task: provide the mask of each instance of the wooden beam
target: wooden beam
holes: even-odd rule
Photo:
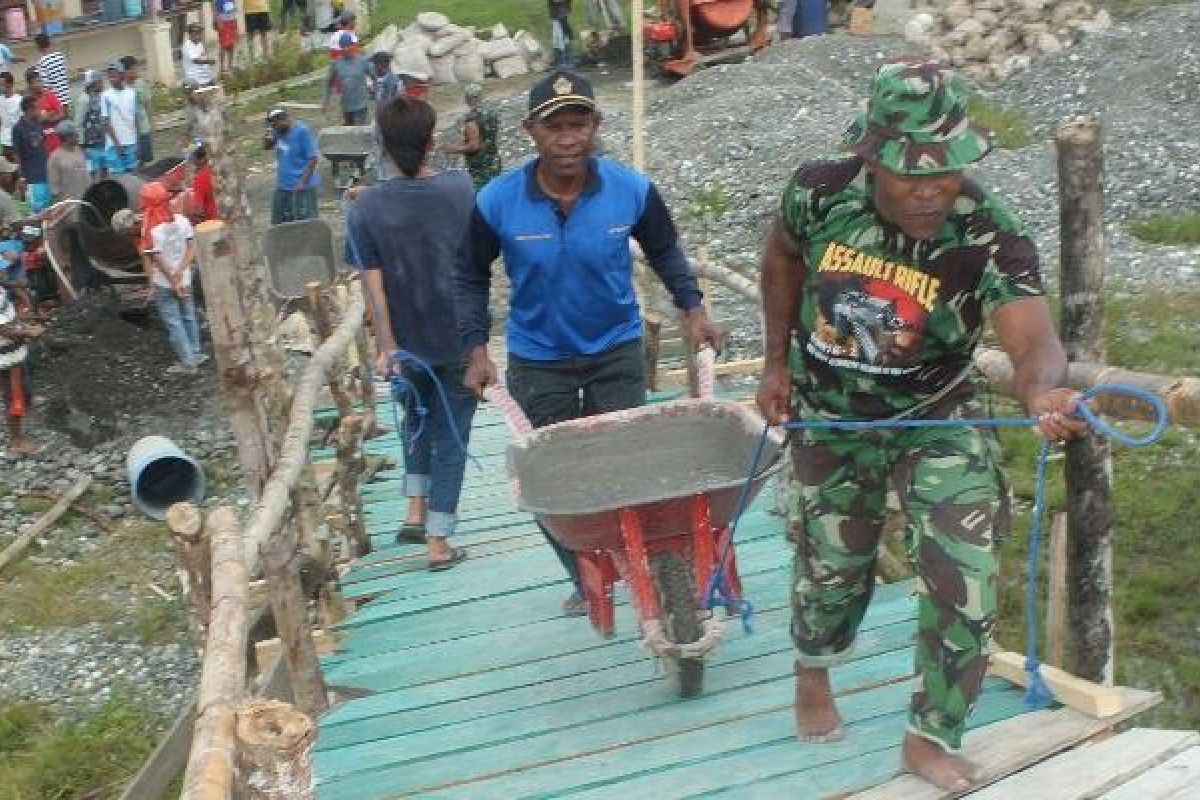
[[[1066,443],[1064,470],[1068,511],[1067,558],[1068,628],[1070,635],[1069,658],[1073,671],[1090,680],[1112,684],[1115,669],[1112,555],[1113,521],[1111,443],[1094,432]],[[1105,363],[1103,330],[1104,248],[1103,221],[1103,158],[1100,122],[1097,117],[1081,117],[1067,122],[1056,134],[1060,205],[1061,334],[1069,361]]]
[[[10,543],[0,554],[0,572],[9,563],[18,557],[36,537],[49,530],[70,507],[90,486],[92,479],[90,474],[79,477],[69,491],[65,494],[48,510]]]
[[[1124,702],[1121,688],[1103,686],[1072,675],[1056,667],[1044,664],[1041,667],[1041,674],[1057,701],[1068,707],[1094,718],[1101,719],[1112,717],[1120,712]],[[1028,687],[1029,677],[1025,669],[1025,656],[1009,651],[991,652],[988,673],[1023,687]]]
[[[1161,765],[1102,795],[1098,800],[1192,800],[1200,796],[1200,747],[1192,747]]]
[[[272,613],[277,632],[283,644],[282,655],[286,663],[296,705],[306,713],[317,717],[328,708],[329,702],[312,638],[306,599],[300,583],[298,565],[299,555],[297,538],[293,527],[287,525],[283,531],[278,532],[263,545],[262,558]]]
[[[1015,798],[1053,798],[1057,800],[1093,800],[1101,793],[1114,788],[1200,743],[1200,735],[1193,731],[1134,729],[1103,741],[1084,745],[1008,777],[972,795],[972,800],[1011,800]]]
[[[1046,610],[1046,663],[1053,667],[1066,668],[1066,644],[1069,634],[1066,629],[1067,621],[1067,525],[1066,514],[1057,513],[1052,516],[1049,528],[1048,591]]]
[[[246,562],[252,575],[256,572],[260,556],[259,549],[279,528],[288,506],[291,492],[306,462],[308,446],[314,423],[314,403],[316,392],[323,385],[332,362],[347,350],[363,322],[365,307],[361,296],[354,299],[332,336],[321,345],[309,360],[296,386],[278,461],[269,481],[264,486],[257,507],[247,525],[245,538]]]
[[[196,701],[194,696],[189,698],[166,734],[121,795],[121,800],[159,800],[166,796],[169,787],[187,763],[196,716]]]
[[[256,667],[260,673],[265,673],[275,665],[282,651],[282,642],[278,637],[257,642],[254,645]],[[338,651],[342,641],[342,637],[335,633],[322,629],[315,629],[310,632],[314,649],[317,655],[328,655]]]
[[[210,513],[205,526],[210,536],[212,560],[212,607],[197,699],[197,720],[180,800],[227,800],[234,787],[235,710],[241,701],[246,681],[246,661],[245,652],[248,630],[247,590],[248,585],[241,531],[234,508],[223,506]]]

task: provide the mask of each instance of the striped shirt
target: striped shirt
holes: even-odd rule
[[[0,334],[0,370],[7,369],[15,365],[23,363],[26,357],[27,351],[23,340],[9,339]],[[6,291],[0,287],[0,327],[12,324],[17,321],[17,312]]]
[[[53,92],[65,107],[71,105],[70,86],[66,58],[62,53],[57,51],[44,54],[38,60],[36,66],[37,71],[47,89]]]

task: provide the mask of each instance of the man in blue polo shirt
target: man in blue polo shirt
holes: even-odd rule
[[[511,288],[506,334],[508,351],[507,388],[535,427],[641,405],[645,402],[645,363],[641,344],[642,320],[635,291],[629,237],[635,238],[685,318],[693,342],[720,346],[725,333],[706,316],[695,276],[681,247],[672,218],[660,194],[646,176],[591,153],[601,119],[589,81],[567,70],[554,70],[532,87],[525,126],[539,157],[496,178],[480,191],[456,278],[459,325],[469,359],[464,385],[477,392],[498,380],[486,347],[490,325],[488,306],[492,262],[502,253]],[[585,614],[574,555],[547,535],[577,589],[563,606],[567,614]]]
[[[319,153],[316,137],[304,122],[292,119],[285,109],[275,108],[267,114],[269,129],[264,138],[264,149],[276,149],[277,171],[277,184],[272,203],[272,225],[318,217]]]

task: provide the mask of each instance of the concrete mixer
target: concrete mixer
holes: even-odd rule
[[[656,12],[644,22],[644,35],[648,58],[669,75],[683,77],[700,67],[742,57],[765,47],[769,41],[769,0],[659,0]],[[730,39],[743,29],[746,33],[745,44],[733,46]]]

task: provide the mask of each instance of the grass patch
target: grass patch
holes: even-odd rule
[[[436,4],[422,4],[407,0],[378,0],[372,25],[375,30],[380,30],[388,24],[394,23],[403,28],[415,20],[417,13],[426,10],[435,10],[446,15],[453,23],[464,26],[474,26],[481,31],[487,30],[497,23],[503,23],[511,35],[522,29],[530,32],[548,47],[550,39],[550,22],[546,0],[512,0],[500,4],[491,0],[442,0]],[[586,3],[577,2],[572,5],[572,27],[578,37],[581,31],[589,28],[586,13]],[[628,0],[622,0],[623,16],[627,26],[630,18]]]
[[[967,102],[967,112],[972,120],[995,133],[997,146],[1003,149],[1016,150],[1030,145],[1035,141],[1024,114],[1019,110],[992,102],[979,95],[971,95]]]
[[[1149,243],[1162,244],[1200,244],[1200,211],[1179,214],[1162,214],[1149,217],[1132,223],[1131,231],[1136,238]]]
[[[158,523],[124,529],[120,534],[103,540],[95,549],[68,566],[35,563],[27,558],[6,568],[6,580],[0,583],[0,634],[17,634],[34,629],[77,626],[88,623],[115,624],[132,622],[135,630],[146,635],[147,641],[160,642],[168,615],[165,610],[143,611],[142,605],[170,605],[144,591],[140,585],[146,580],[147,565],[167,548],[165,528]],[[177,631],[185,628],[180,611]],[[54,535],[71,535],[61,528]],[[129,596],[140,598],[129,606]]]
[[[1200,558],[1200,541],[1194,536],[1194,521],[1200,517],[1200,493],[1195,490],[1200,444],[1195,431],[1172,428],[1160,443],[1147,449],[1113,448],[1115,527],[1114,558],[1117,682],[1161,690],[1166,702],[1139,718],[1139,724],[1154,727],[1200,728],[1200,661],[1194,643],[1200,619],[1200,596],[1182,589],[1194,583],[1194,566]],[[1111,364],[1162,374],[1197,374],[1200,370],[1196,320],[1200,318],[1200,292],[1148,295],[1110,300],[1106,310],[1106,331]],[[1014,532],[1002,547],[1001,617],[996,636],[1006,648],[1021,650],[1025,646],[1024,598],[1029,529],[1037,440],[1026,431],[1005,431],[1001,433],[1007,467],[1019,505],[1025,510],[1015,520]],[[1050,466],[1047,496],[1051,512],[1065,508],[1065,493],[1060,462]],[[997,416],[1019,413],[1009,401],[997,401],[993,410]],[[1049,548],[1043,538],[1041,603],[1046,595],[1044,581]]]
[[[78,798],[97,800],[119,797],[124,783],[137,769],[154,746],[156,721],[143,704],[121,697],[115,697],[91,716],[77,723],[54,724],[46,710],[28,704],[0,701],[0,800],[74,800]]]

